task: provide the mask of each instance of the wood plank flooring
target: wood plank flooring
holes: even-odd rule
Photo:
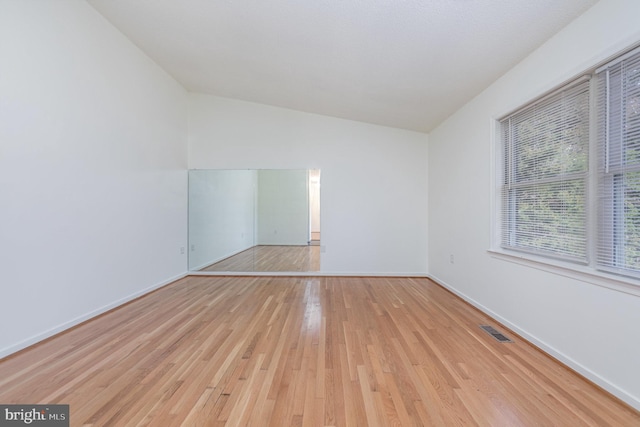
[[[320,246],[297,246],[265,245],[258,245],[202,269],[199,271],[258,272],[315,272],[320,271]]]
[[[281,277],[187,277],[0,362],[0,403],[69,403],[71,426],[474,426],[639,426],[640,414],[555,361],[475,309],[427,279],[393,278]],[[516,342],[502,345],[479,328],[478,324],[490,324]]]

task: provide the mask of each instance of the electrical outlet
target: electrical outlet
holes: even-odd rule
[[[185,249],[184,247],[180,247],[180,254],[184,254],[185,253]]]
[[[190,251],[193,251],[191,252],[195,251],[195,244],[191,244],[190,247]]]
[[[452,254],[450,254],[449,261],[452,264],[454,264],[454,255]]]

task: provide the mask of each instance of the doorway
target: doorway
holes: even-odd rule
[[[310,220],[309,245],[318,246],[320,245],[321,232],[320,227],[320,169],[309,169],[309,216]]]

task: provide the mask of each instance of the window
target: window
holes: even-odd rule
[[[501,121],[501,130],[504,155],[502,185],[502,247],[555,257],[585,262],[587,258],[587,192],[589,137],[589,80],[583,79],[510,115]]]
[[[640,47],[591,72],[593,77],[584,77],[530,104],[500,120],[500,132],[502,160],[499,176],[501,194],[500,221],[500,242],[502,248],[586,264],[591,271],[598,270],[640,278]],[[590,164],[597,169],[590,173]],[[590,152],[594,161],[588,160]]]
[[[599,156],[598,160],[598,206],[598,230],[597,261],[599,268],[626,274],[640,271],[640,52],[635,51],[610,63],[596,72],[598,83],[597,107],[598,113],[598,130],[597,143]]]

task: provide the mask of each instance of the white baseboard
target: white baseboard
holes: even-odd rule
[[[33,336],[16,344],[7,347],[0,350],[0,359],[1,359],[28,347],[55,335],[97,316],[146,294],[182,278],[186,277],[188,274],[185,272],[127,296],[97,309],[70,320],[48,330]]]
[[[330,272],[324,271],[320,272],[316,271],[294,272],[285,272],[275,271],[271,272],[267,271],[263,272],[252,272],[214,271],[190,271],[187,275],[198,276],[271,276],[294,277],[298,276],[311,277],[337,277],[341,276],[346,277],[413,277],[428,278],[429,276],[423,272],[417,273],[373,272]]]
[[[453,293],[513,331],[549,355],[605,390],[636,409],[640,410],[640,399],[628,393],[600,376],[586,367],[535,336],[522,329],[505,318],[494,312],[477,301],[469,297],[444,281],[432,275],[428,275],[430,279]]]

